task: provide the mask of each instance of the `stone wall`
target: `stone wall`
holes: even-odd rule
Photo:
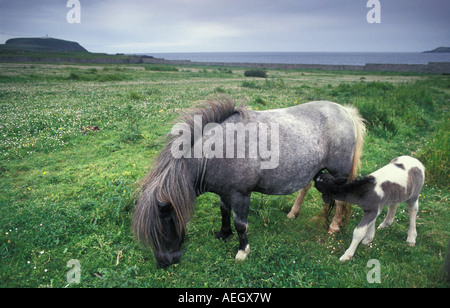
[[[193,62],[189,60],[168,60],[157,58],[134,56],[130,56],[126,58],[121,57],[93,58],[78,58],[60,57],[58,58],[16,56],[12,57],[0,57],[0,62],[28,62],[51,63],[87,63],[110,64],[130,64],[151,63],[156,64],[208,66],[221,66],[250,68],[283,69],[325,70],[336,71],[346,70],[357,71],[372,71],[395,72],[412,72],[421,73],[444,74],[450,74],[450,62],[431,62],[427,64],[381,64],[371,63],[364,65],[331,65],[309,64],[291,64],[269,63],[248,63],[226,62]]]
[[[331,65],[309,64],[291,64],[269,63],[248,63],[226,62],[194,62],[187,60],[168,60],[157,58],[153,58],[149,59],[145,59],[144,63],[166,64],[183,65],[195,65],[218,66],[227,66],[234,67],[255,68],[278,69],[286,69],[325,70],[338,71],[342,70],[363,71],[375,71],[398,72],[413,72],[422,73],[445,74],[450,74],[450,62],[431,62],[427,64],[372,64],[372,63],[364,65]]]

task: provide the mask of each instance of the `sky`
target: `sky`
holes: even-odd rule
[[[80,5],[80,23],[68,23],[67,14],[73,16],[73,6],[67,7],[69,0],[0,0],[0,44],[13,37],[51,37],[78,42],[91,52],[122,53],[209,52],[407,52],[418,52],[442,46],[450,46],[450,0],[378,0],[380,23],[369,23],[366,14],[375,7],[367,7],[368,0],[126,0],[76,0]]]

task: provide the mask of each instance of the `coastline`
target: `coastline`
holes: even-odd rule
[[[0,62],[14,62],[55,63],[77,63],[100,64],[156,64],[171,65],[194,66],[213,66],[270,69],[298,70],[314,70],[337,71],[343,70],[352,71],[371,71],[394,72],[407,72],[437,74],[450,74],[450,62],[429,62],[426,64],[391,64],[369,63],[362,65],[340,65],[318,64],[295,64],[273,63],[254,63],[232,62],[198,62],[187,60],[168,60],[161,58],[157,58],[136,55],[128,56],[88,57],[57,57],[14,55],[12,56],[0,56]]]

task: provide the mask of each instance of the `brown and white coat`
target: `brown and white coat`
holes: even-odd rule
[[[417,236],[416,227],[416,217],[418,210],[418,201],[420,193],[424,183],[425,175],[425,168],[421,162],[414,158],[407,156],[402,156],[394,159],[387,165],[365,177],[347,184],[347,179],[335,179],[332,175],[325,173],[319,173],[315,178],[315,186],[323,194],[325,198],[330,197],[334,199],[359,205],[364,212],[364,217],[355,229],[353,233],[353,239],[351,245],[340,259],[342,262],[352,258],[359,243],[368,244],[372,242],[375,232],[375,222],[377,217],[380,213],[383,206],[390,205],[386,218],[378,228],[384,228],[390,226],[393,221],[397,207],[400,202],[406,202],[408,207],[410,222],[407,239],[407,243],[411,246],[415,245]]]

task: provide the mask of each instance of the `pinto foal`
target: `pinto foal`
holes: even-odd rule
[[[375,222],[377,217],[380,213],[383,206],[390,205],[386,218],[378,228],[385,228],[391,225],[393,221],[397,207],[399,202],[406,202],[408,206],[410,224],[408,232],[407,243],[411,246],[415,245],[417,233],[416,230],[416,217],[418,210],[418,200],[420,192],[424,183],[425,173],[425,168],[419,160],[408,156],[402,156],[394,159],[387,165],[380,169],[361,179],[347,183],[347,179],[341,178],[336,179],[331,175],[327,173],[320,173],[314,178],[316,188],[323,194],[324,198],[330,198],[359,205],[364,212],[363,218],[354,231],[351,245],[340,259],[340,261],[350,260],[353,256],[358,245],[361,241],[367,245],[372,242],[375,232]]]

